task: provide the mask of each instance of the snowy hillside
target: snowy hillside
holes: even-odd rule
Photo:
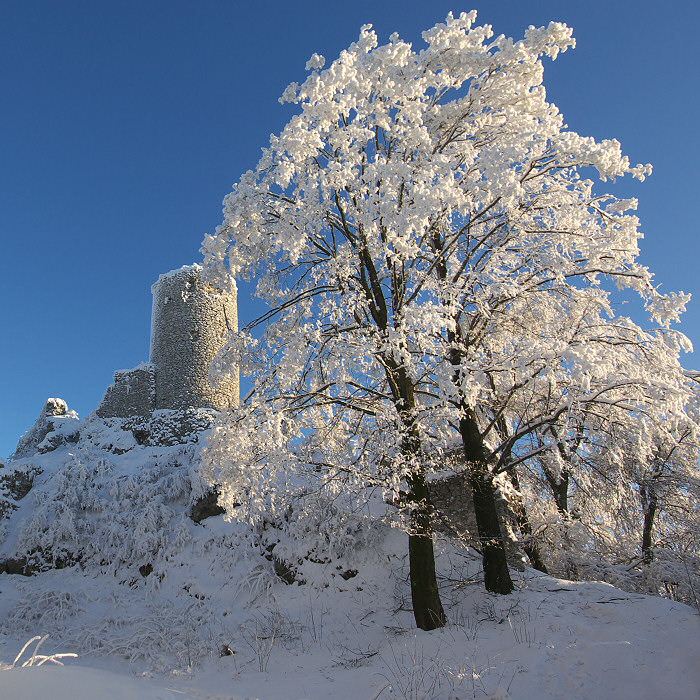
[[[334,557],[299,557],[293,570],[285,567],[261,534],[244,525],[227,523],[221,515],[204,518],[207,487],[196,473],[202,434],[141,445],[119,420],[91,417],[81,425],[79,438],[50,451],[11,461],[0,472],[4,477],[0,588],[0,687],[7,698],[155,698],[376,699],[406,698],[547,700],[556,698],[689,699],[700,697],[700,617],[694,608],[658,598],[623,592],[606,584],[563,581],[529,569],[513,573],[518,591],[506,597],[486,594],[481,583],[480,558],[471,550],[448,540],[438,542],[438,573],[449,624],[433,633],[416,630],[410,608],[405,533],[357,518],[354,529],[336,543]],[[24,644],[35,635],[49,635],[37,655],[76,654],[62,659],[63,668],[34,654],[36,641],[12,664]],[[26,493],[19,499],[6,484],[24,483]],[[6,572],[21,569],[33,576]]]

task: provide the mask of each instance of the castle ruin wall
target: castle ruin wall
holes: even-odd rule
[[[121,418],[136,417],[149,417],[155,407],[155,369],[153,365],[148,363],[143,363],[136,368],[129,370],[120,370],[114,373],[114,382],[107,390],[96,412],[102,418],[116,417]]]
[[[228,333],[237,330],[237,293],[235,281],[231,279],[229,288],[224,290],[217,289],[203,280],[201,266],[192,264],[161,276],[153,286],[153,304],[150,361],[155,367],[155,409],[178,410],[192,408],[212,408],[220,410],[235,406],[239,399],[239,382],[237,374],[225,378],[215,385],[210,382],[209,367],[226,340]]]
[[[107,390],[96,412],[100,418],[128,418],[141,417],[150,419],[155,411],[188,411],[200,409],[220,410],[237,405],[239,399],[239,380],[237,372],[213,384],[209,374],[210,365],[225,342],[229,332],[237,330],[237,291],[235,281],[231,277],[228,289],[218,289],[203,280],[201,265],[192,265],[161,275],[152,288],[153,296],[150,361],[130,370],[121,370],[115,373],[114,382]]]

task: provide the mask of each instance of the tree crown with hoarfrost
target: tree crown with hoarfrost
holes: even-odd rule
[[[411,426],[421,437],[421,457],[428,470],[442,468],[455,443],[459,413],[466,406],[476,414],[494,473],[533,454],[556,453],[546,440],[533,444],[532,435],[556,424],[561,434],[575,434],[582,421],[645,415],[685,417],[692,389],[677,360],[689,341],[669,326],[683,310],[688,295],[659,293],[648,269],[637,262],[640,235],[635,201],[595,191],[595,184],[627,175],[643,180],[651,166],[631,164],[616,140],[597,141],[568,130],[558,109],[545,98],[542,57],[554,58],[574,45],[571,29],[560,23],[527,30],[521,41],[494,35],[490,26],[475,26],[476,12],[452,16],[422,34],[427,47],[418,51],[395,34],[382,46],[370,26],[325,69],[325,59],[315,53],[306,65],[310,73],[302,85],[290,84],[281,99],[301,108],[225,199],[225,222],[202,244],[208,274],[256,277],[258,295],[269,304],[261,338],[253,338],[252,327],[232,338],[217,366],[238,363],[254,377],[253,391],[239,411],[215,432],[207,452],[212,471],[228,503],[248,503],[239,513],[264,514],[309,480],[336,494],[355,494],[375,485],[395,494],[413,468],[401,450],[407,425],[398,418],[387,363],[404,371],[417,395]],[[609,283],[638,293],[657,329],[645,330],[614,312]]]

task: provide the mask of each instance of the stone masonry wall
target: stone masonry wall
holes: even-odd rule
[[[443,479],[428,482],[427,486],[431,501],[438,514],[437,526],[439,530],[453,537],[460,537],[472,544],[478,544],[478,532],[474,510],[472,492],[468,482],[468,476],[464,473],[459,473]]]
[[[148,417],[155,408],[155,369],[152,364],[144,363],[131,370],[118,370],[114,376],[114,382],[107,390],[96,412],[101,418],[115,417],[126,418],[135,416]]]
[[[446,478],[428,482],[428,492],[437,515],[436,529],[450,537],[455,537],[480,550],[480,545],[472,491],[466,473],[458,473]],[[509,528],[510,512],[504,499],[498,497],[497,506],[503,539],[509,565],[522,570],[522,554],[519,550],[518,544]]]
[[[153,304],[150,360],[155,367],[155,409],[213,408],[221,410],[237,404],[239,399],[239,376],[226,378],[215,387],[209,381],[209,366],[224,342],[229,331],[237,329],[237,299],[235,283],[232,279],[230,289],[218,290],[203,281],[199,264],[184,267],[161,276],[153,286]]]

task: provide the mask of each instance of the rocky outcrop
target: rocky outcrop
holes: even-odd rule
[[[16,449],[10,459],[15,460],[28,457],[38,453],[50,452],[67,443],[76,442],[79,435],[79,418],[76,412],[68,409],[67,403],[59,398],[49,398],[46,403],[39,417],[32,428],[20,438]]]
[[[32,488],[35,477],[43,471],[37,466],[24,462],[18,464],[14,463],[6,464],[0,462],[0,519],[7,517],[18,507],[17,502],[24,498]]]

